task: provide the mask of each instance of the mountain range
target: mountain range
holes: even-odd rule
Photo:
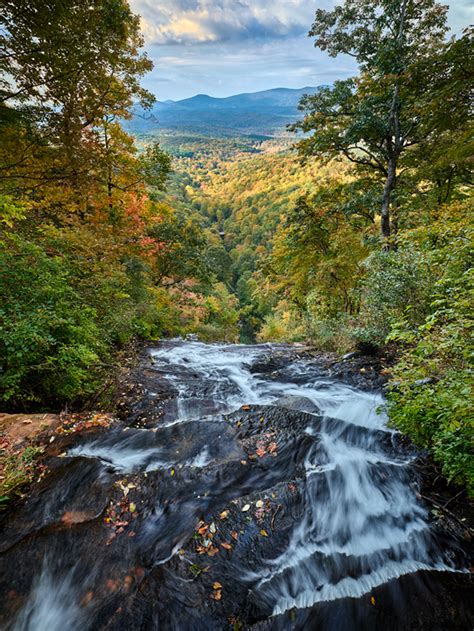
[[[157,101],[151,110],[146,111],[138,107],[134,108],[132,119],[123,124],[129,132],[136,134],[150,134],[163,129],[197,133],[214,136],[258,135],[271,136],[283,134],[287,125],[302,116],[296,107],[304,94],[317,92],[318,87],[305,87],[300,89],[278,88],[252,93],[245,93],[223,98],[217,98],[202,94],[179,101]]]

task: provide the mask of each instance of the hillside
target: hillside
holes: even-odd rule
[[[298,103],[303,95],[317,91],[316,87],[305,87],[298,89],[278,88],[259,92],[234,95],[226,98],[216,98],[202,94],[184,100],[176,101],[157,102],[149,112],[140,107],[135,108],[132,119],[123,125],[131,133],[152,133],[161,129],[176,130],[183,132],[195,132],[212,136],[258,135],[263,136],[282,135],[287,125],[298,119]]]

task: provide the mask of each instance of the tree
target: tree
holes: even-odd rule
[[[151,104],[154,97],[139,85],[140,77],[152,68],[152,63],[139,50],[143,42],[138,16],[133,15],[126,0],[92,0],[86,3],[79,0],[1,0],[0,5],[0,123],[2,134],[0,162],[0,184],[10,192],[35,191],[39,188],[57,184],[70,186],[78,196],[97,175],[97,162],[105,155],[103,125],[104,120],[113,121],[129,116],[129,109],[136,100],[146,107]]]
[[[409,167],[412,178],[411,188],[421,192],[421,203],[425,208],[427,204],[439,206],[451,202],[455,196],[465,197],[472,182],[472,157],[474,150],[472,110],[472,96],[474,69],[473,42],[473,29],[468,27],[460,37],[451,41],[436,55],[412,65],[407,80],[407,90],[419,91],[416,86],[423,85],[423,90],[417,97],[416,105],[421,128],[420,132],[421,142],[404,159],[405,166]]]
[[[441,46],[446,30],[446,7],[438,4],[433,0],[348,0],[331,11],[318,9],[309,35],[315,38],[315,46],[335,57],[341,53],[354,57],[359,65],[361,73],[358,78],[335,82],[334,87],[321,88],[317,94],[303,97],[299,108],[306,112],[304,119],[291,127],[313,135],[303,138],[298,144],[300,153],[304,156],[316,155],[329,159],[338,156],[344,156],[356,165],[361,173],[376,173],[382,186],[380,201],[381,231],[387,241],[392,233],[391,210],[396,201],[395,197],[400,159],[406,151],[420,141],[421,123],[418,110],[413,107],[417,94],[406,88],[410,67],[415,63],[432,56]],[[420,84],[417,93],[424,88]]]

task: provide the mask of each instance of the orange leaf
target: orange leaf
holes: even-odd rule
[[[232,538],[235,540],[239,539],[238,538],[238,533],[235,531],[234,530],[231,534]]]
[[[225,543],[221,543],[221,546],[226,549],[228,550],[232,550],[232,545],[228,543],[224,542]]]

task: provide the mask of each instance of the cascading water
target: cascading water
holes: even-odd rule
[[[230,408],[248,404],[271,405],[288,395],[312,401],[323,417],[338,418],[346,423],[354,445],[340,438],[341,430],[323,422],[318,431],[320,440],[307,454],[305,465],[307,474],[304,517],[294,528],[288,548],[275,559],[267,562],[259,574],[250,577],[259,579],[255,589],[261,597],[274,602],[274,615],[296,607],[308,607],[317,602],[350,596],[358,597],[375,587],[401,575],[423,569],[453,570],[440,550],[433,550],[426,515],[410,486],[406,467],[409,457],[388,452],[381,443],[379,434],[360,432],[359,428],[370,428],[392,434],[387,428],[382,396],[375,394],[362,392],[345,385],[316,377],[304,361],[295,362],[273,382],[254,376],[246,367],[267,351],[264,347],[246,347],[210,346],[194,343],[170,350],[164,349],[152,353],[154,363],[162,368],[178,366],[199,375],[210,395],[219,398],[227,390],[233,393],[226,399]],[[180,396],[186,399],[186,393],[180,388]],[[309,425],[306,432],[314,434]]]
[[[226,629],[216,614],[196,610],[202,594],[188,607],[179,605],[182,591],[198,589],[198,582],[185,578],[188,566],[196,567],[194,539],[196,524],[207,515],[214,525],[220,513],[233,513],[236,521],[227,534],[227,549],[236,549],[228,559],[218,554],[215,571],[232,575],[235,604],[250,621],[273,620],[267,628],[292,628],[282,614],[348,598],[358,599],[394,579],[422,571],[462,572],[451,546],[441,546],[432,532],[426,509],[421,505],[411,480],[412,450],[400,448],[397,433],[387,428],[382,395],[357,390],[324,375],[315,361],[299,358],[292,346],[243,346],[171,341],[150,350],[151,370],[160,385],[165,379],[174,394],[166,418],[144,428],[121,426],[68,446],[63,462],[67,472],[55,483],[65,488],[43,492],[39,536],[35,540],[33,525],[23,539],[14,528],[7,532],[6,562],[31,550],[30,539],[40,548],[37,572],[30,572],[29,594],[7,627],[24,631],[48,631],[80,625],[82,629]],[[63,512],[79,503],[84,514],[89,510],[98,542],[103,529],[102,514],[113,482],[123,490],[129,480],[142,493],[135,525],[120,553],[114,552],[115,542],[92,549],[85,527],[49,534],[55,523],[64,523]],[[149,596],[142,585],[140,600],[146,621],[139,622],[133,605],[124,608],[118,587],[114,592],[118,614],[131,616],[113,626],[109,593],[102,594],[111,571],[131,576],[136,565],[144,567]],[[274,531],[275,545],[256,550],[259,532],[270,538],[267,531],[252,521],[248,507],[262,506],[261,496],[274,511],[265,528]],[[272,457],[256,461],[248,445],[255,434],[274,445]],[[34,503],[16,518],[20,528],[39,510]],[[67,560],[67,545],[78,545],[81,558],[75,563]],[[350,627],[339,622],[326,628],[348,629],[383,628],[363,623]],[[161,398],[149,389],[149,409],[154,411]],[[272,367],[271,359],[276,352],[285,359]],[[297,628],[324,628],[305,623]]]

